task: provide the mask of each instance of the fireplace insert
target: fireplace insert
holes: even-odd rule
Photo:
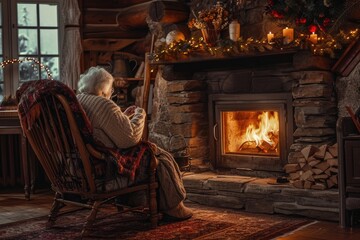
[[[285,93],[256,93],[252,94],[214,94],[209,96],[209,121],[211,136],[209,140],[210,144],[210,155],[212,166],[218,169],[225,168],[275,172],[279,172],[283,171],[283,166],[288,162],[287,157],[289,152],[289,148],[293,141],[293,119],[292,98],[291,94]]]

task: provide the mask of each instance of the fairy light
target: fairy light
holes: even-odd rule
[[[245,40],[241,39],[235,42],[230,43],[225,40],[220,40],[218,46],[210,46],[201,35],[198,39],[192,37],[188,40],[184,41],[179,41],[167,46],[161,46],[156,50],[154,59],[157,61],[164,60],[175,60],[181,58],[186,58],[191,57],[201,52],[210,56],[221,56],[225,55],[229,56],[233,56],[252,51],[274,51],[278,50],[282,51],[286,49],[300,47],[303,43],[308,41],[308,36],[302,33],[294,40],[292,46],[284,46],[281,44],[274,44],[270,46],[266,40],[267,39],[255,39],[251,37]],[[342,49],[343,45],[349,43],[360,36],[359,29],[355,29],[346,33],[342,31],[338,34],[334,36],[329,34],[319,37],[319,40],[317,44],[309,44],[310,50],[314,55],[327,55],[334,58],[336,50]]]
[[[0,63],[0,67],[4,68],[9,65],[16,63],[31,62],[35,64],[31,64],[31,68],[32,67],[36,70],[37,70],[37,66],[46,71],[47,77],[49,80],[53,80],[53,78],[50,69],[45,65],[41,63],[40,62],[37,58],[30,57],[26,57],[21,59],[20,58],[16,59],[17,58],[12,59],[8,59],[1,62]]]

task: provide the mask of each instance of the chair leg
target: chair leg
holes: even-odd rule
[[[51,209],[50,212],[49,216],[48,221],[46,224],[46,228],[50,228],[54,225],[58,215],[60,209],[64,207],[66,205],[56,200],[61,196],[59,193],[55,193],[54,201]]]
[[[151,226],[152,228],[156,228],[158,224],[158,220],[157,205],[156,192],[156,188],[150,187],[149,198],[149,204],[150,218]]]
[[[91,229],[94,222],[96,218],[97,213],[99,209],[101,202],[97,201],[95,201],[92,207],[92,209],[90,215],[89,215],[81,233],[81,236],[84,237],[88,235],[89,234],[89,230]]]

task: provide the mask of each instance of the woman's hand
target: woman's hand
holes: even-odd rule
[[[138,108],[134,105],[130,106],[124,111],[124,113],[126,116],[131,117],[134,115],[135,111],[136,108]]]

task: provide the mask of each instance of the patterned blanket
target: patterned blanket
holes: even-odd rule
[[[91,144],[96,149],[102,152],[115,163],[118,169],[118,173],[128,175],[132,181],[136,178],[137,172],[141,161],[149,161],[153,156],[154,145],[148,142],[142,141],[135,146],[127,149],[106,148],[100,143],[95,141],[92,134],[93,130],[90,121],[82,107],[79,103],[74,92],[67,86],[60,81],[50,80],[37,80],[23,83],[16,93],[16,97],[18,102],[18,112],[21,123],[22,129],[31,129],[32,125],[41,113],[40,103],[45,101],[49,103],[49,98],[55,94],[63,95],[67,100],[72,110],[85,144]]]

